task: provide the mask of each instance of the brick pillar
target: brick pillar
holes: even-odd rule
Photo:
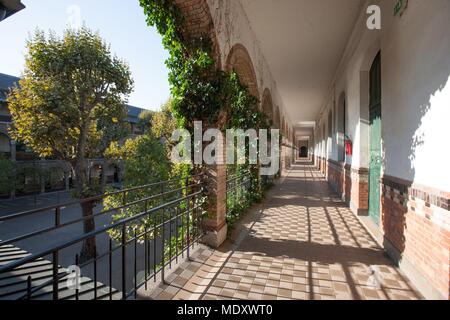
[[[206,179],[206,184],[208,203],[207,217],[204,219],[203,223],[206,233],[204,238],[204,242],[211,247],[217,248],[226,240],[227,236],[226,206],[227,192],[226,188],[227,170],[225,148],[225,140],[222,135],[222,146],[218,149],[223,150],[217,156],[217,164],[207,166]]]

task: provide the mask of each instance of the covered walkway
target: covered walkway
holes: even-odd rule
[[[321,173],[317,171],[313,165],[306,162],[297,162],[283,180],[273,190],[264,204],[249,214],[227,242],[216,251],[201,247],[194,256],[193,261],[185,263],[167,278],[168,284],[159,286],[148,292],[141,292],[141,298],[162,299],[246,299],[254,300],[265,299],[310,299],[314,300],[329,299],[420,299],[419,295],[394,265],[359,220],[331,190]]]

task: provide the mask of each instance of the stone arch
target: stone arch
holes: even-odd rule
[[[279,129],[281,128],[281,122],[280,115],[280,111],[278,106],[277,105],[274,109],[273,114],[273,124],[274,128]]]
[[[262,107],[261,108],[263,112],[273,124],[273,103],[270,91],[267,87],[264,91],[261,105]]]
[[[240,44],[235,44],[228,55],[226,65],[226,71],[230,72],[235,71],[239,77],[241,83],[246,86],[251,94],[260,100],[260,98],[257,79],[253,63],[247,50],[244,46]]]
[[[179,9],[184,19],[184,23],[182,31],[185,40],[189,41],[196,38],[208,35],[212,41],[213,50],[213,56],[216,63],[216,68],[221,69],[220,47],[218,42],[213,20],[207,0],[173,0]]]

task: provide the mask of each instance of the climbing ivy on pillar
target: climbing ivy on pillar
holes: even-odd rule
[[[229,128],[254,129],[267,128],[267,120],[258,108],[258,100],[249,93],[248,88],[242,86],[236,74],[232,71],[226,72],[221,70],[212,21],[211,17],[206,17],[207,23],[191,12],[201,12],[202,18],[208,5],[205,0],[140,0],[140,4],[144,11],[149,25],[155,26],[163,38],[163,45],[170,55],[166,63],[169,70],[169,80],[173,100],[172,111],[177,119],[179,126],[193,131],[195,121],[202,121],[204,130],[211,128],[216,128],[224,131]],[[223,240],[223,227],[226,231],[225,211],[226,207],[226,166],[218,164],[195,169],[207,172],[208,208],[205,223],[213,238],[212,245],[217,247]],[[258,170],[252,170],[255,179],[258,179]],[[258,187],[255,192],[260,192]]]

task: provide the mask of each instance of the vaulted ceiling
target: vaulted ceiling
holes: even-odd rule
[[[331,82],[345,49],[347,43],[362,7],[364,0],[240,0],[277,84],[278,89],[292,123],[300,134],[304,134],[313,123],[326,101],[331,86]]]

